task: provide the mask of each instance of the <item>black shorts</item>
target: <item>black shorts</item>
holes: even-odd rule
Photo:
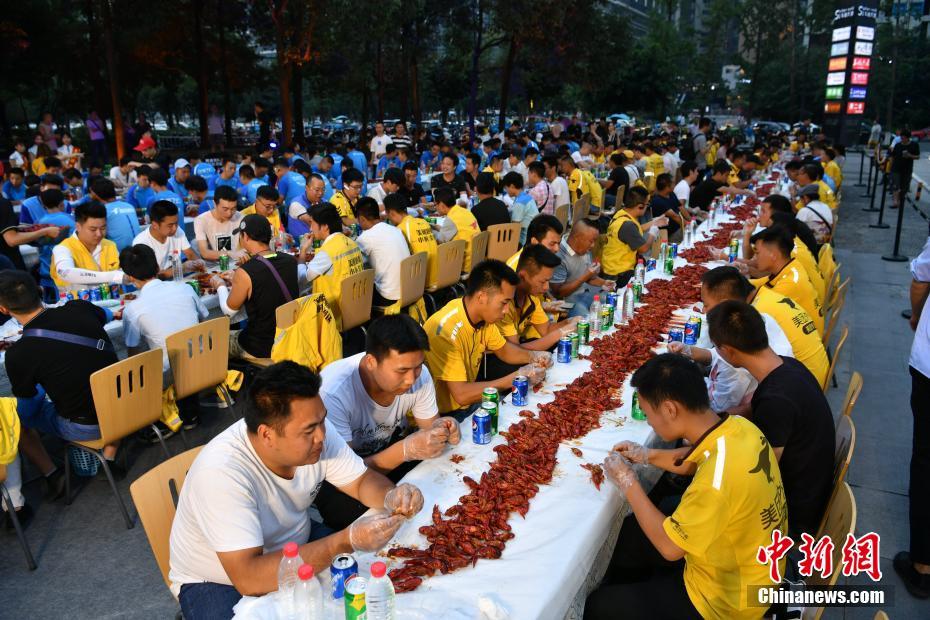
[[[892,174],[895,191],[903,191],[906,195],[908,192],[912,177],[912,172],[896,172]]]

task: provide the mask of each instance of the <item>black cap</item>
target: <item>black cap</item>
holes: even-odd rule
[[[260,243],[270,243],[272,235],[271,224],[265,216],[258,214],[251,214],[244,217],[240,222],[238,227],[231,234],[237,234],[244,231],[251,239]]]

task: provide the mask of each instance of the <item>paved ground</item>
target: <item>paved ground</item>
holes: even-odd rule
[[[906,497],[911,426],[907,361],[912,334],[899,312],[908,305],[908,264],[881,261],[880,255],[891,251],[894,229],[882,230],[867,228],[875,215],[862,212],[861,188],[849,187],[857,181],[858,155],[851,154],[846,169],[847,181],[837,242],[843,275],[853,277],[841,323],[849,326],[852,334],[840,357],[838,376],[840,388],[830,391],[831,404],[838,410],[852,368],[864,374],[864,390],[853,415],[859,436],[848,480],[852,484],[858,507],[858,533],[876,531],[882,535],[881,555],[884,584],[895,586],[895,602],[884,607],[893,619],[930,617],[930,602],[918,602],[907,594],[891,568],[891,557],[908,544]],[[27,483],[26,495],[39,514],[26,532],[40,568],[34,572],[27,571],[13,533],[0,533],[0,618],[172,618],[178,608],[160,578],[141,525],[127,531],[105,479],[88,480],[71,507],[59,502],[42,504],[40,482]],[[135,445],[129,448],[130,474],[120,485],[120,492],[128,503],[128,483],[162,460],[157,447]],[[901,248],[903,253],[913,258],[927,238],[927,222],[909,208],[905,211]],[[226,411],[207,408],[204,426],[191,433],[191,445],[202,443],[229,423]],[[825,618],[873,618],[874,609],[828,610]],[[930,180],[930,161],[919,162],[915,173]],[[168,442],[174,453],[184,450],[179,437]],[[0,384],[0,393],[9,394],[4,375]],[[930,212],[930,196],[924,196],[922,208]],[[27,479],[35,476],[27,469]]]

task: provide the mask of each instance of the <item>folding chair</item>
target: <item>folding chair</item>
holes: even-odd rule
[[[463,294],[465,289],[462,283],[467,280],[469,275],[473,268],[486,259],[490,236],[488,231],[483,231],[473,236],[471,240],[471,259],[470,264],[464,265],[463,272],[460,278],[460,282],[455,285],[457,291],[460,286]]]
[[[286,329],[293,325],[301,303],[306,296],[284,303],[276,308],[276,329]],[[273,359],[269,357],[267,358],[246,358],[244,361],[263,367],[269,366],[275,363]]]
[[[856,437],[855,425],[849,416],[842,416],[836,425],[835,435],[833,480],[831,496],[827,506],[831,504],[839,489],[839,485],[845,480],[855,447]],[[823,529],[826,518],[826,513],[818,526],[818,531]]]
[[[830,387],[831,383],[835,383],[834,376],[836,366],[843,347],[848,337],[849,331],[848,326],[844,326],[837,345],[830,359],[830,363],[823,387],[824,393],[826,393]]]
[[[555,217],[559,220],[563,227],[563,231],[567,231],[568,227],[569,209],[569,204],[564,204],[555,208],[554,213]]]
[[[439,291],[457,284],[461,276],[464,259],[464,253],[466,246],[466,240],[450,240],[438,246],[438,267],[437,281],[434,286],[426,287],[424,297],[427,304],[433,307],[427,309],[430,315],[438,309],[434,295]]]
[[[841,411],[843,416],[850,417],[852,410],[855,405],[863,387],[863,379],[861,374],[857,371],[852,373],[852,374]]]
[[[811,577],[805,579],[806,586],[834,586],[841,572],[843,543],[849,534],[854,533],[857,517],[856,502],[850,486],[845,481],[840,483],[836,493],[829,504],[823,525],[818,533],[818,538],[828,534],[834,543],[833,556],[834,572],[825,579],[818,571],[814,571]],[[802,620],[819,620],[824,611],[824,607],[806,607],[803,613]]]
[[[363,325],[369,321],[371,317],[373,293],[374,289],[374,269],[366,269],[343,280],[341,284],[341,292],[338,303],[342,319],[342,332],[344,333],[356,327],[362,327],[362,331],[365,331]]]
[[[427,274],[428,255],[425,251],[412,255],[402,260],[400,266],[401,277],[400,298],[397,303],[401,312],[418,301],[423,297]],[[376,309],[382,314],[389,308],[378,306]],[[427,317],[421,317],[423,322]]]
[[[230,325],[228,317],[223,316],[199,324],[172,334],[166,338],[165,344],[173,377],[176,399],[181,399],[211,388],[217,388],[227,408],[232,415],[233,398],[223,385],[227,376],[229,364],[228,354]]]
[[[2,502],[6,507],[17,537],[26,559],[27,565],[29,570],[35,570],[37,566],[13,505],[12,499],[5,485],[7,476],[6,465],[0,464],[0,497],[2,497]]]
[[[521,223],[511,223],[505,224],[492,225],[487,228],[487,232],[489,236],[487,251],[487,258],[505,261],[518,251],[521,227]]]

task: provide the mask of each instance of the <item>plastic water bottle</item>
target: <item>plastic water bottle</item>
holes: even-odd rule
[[[623,294],[622,320],[622,324],[627,324],[633,316],[635,307],[635,295],[632,286],[632,282],[629,282],[626,287]]]
[[[634,272],[634,279],[644,284],[645,276],[645,265],[643,259],[639,258],[637,262]]]
[[[315,576],[312,566],[303,563],[298,570],[298,580],[294,592],[295,610],[296,616],[302,620],[323,620],[323,593],[319,581]]]
[[[371,578],[368,583],[365,595],[366,613],[367,620],[395,620],[394,606],[395,592],[391,580],[386,574],[386,565],[382,562],[374,562],[371,567]]]
[[[173,281],[179,281],[183,280],[183,269],[181,260],[180,255],[178,250],[174,250],[171,259],[172,265]]]
[[[295,618],[294,595],[298,579],[298,570],[302,563],[298,553],[298,545],[294,542],[287,542],[283,548],[281,560],[278,571],[278,599],[286,618]]]
[[[599,295],[595,295],[589,309],[589,325],[591,333],[600,333],[601,329],[601,304]]]

